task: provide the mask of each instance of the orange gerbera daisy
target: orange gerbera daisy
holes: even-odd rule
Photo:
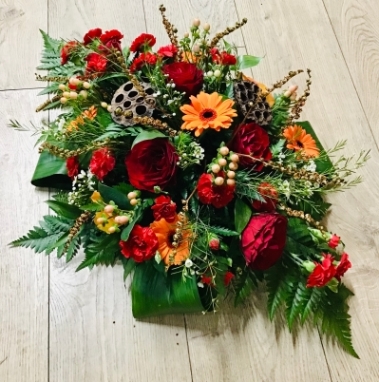
[[[306,132],[301,126],[295,125],[293,126],[289,126],[284,130],[283,134],[287,141],[287,148],[292,150],[299,151],[303,155],[307,157],[313,157],[315,158],[319,156],[319,149],[317,146],[315,141],[311,135]]]
[[[179,220],[178,215],[176,219],[172,224],[168,222],[163,218],[150,224],[150,227],[154,232],[157,236],[159,245],[158,250],[164,263],[169,266],[172,265],[179,265],[185,261],[189,257],[190,253],[190,242],[192,235],[191,231],[187,229],[183,229],[181,233],[181,238],[178,243],[178,247],[174,248],[172,245],[173,239],[174,234],[175,236],[177,226],[176,224]]]
[[[185,114],[182,118],[184,122],[181,127],[182,130],[195,130],[195,136],[199,136],[203,131],[205,129],[210,128],[218,131],[222,128],[229,128],[232,122],[232,117],[237,116],[236,112],[232,107],[234,102],[230,99],[222,100],[222,96],[215,92],[211,94],[208,94],[204,92],[200,92],[196,97],[192,96],[190,97],[191,105],[184,105],[179,109]]]

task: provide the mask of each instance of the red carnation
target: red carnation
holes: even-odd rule
[[[155,65],[157,61],[157,57],[156,55],[149,52],[145,53],[141,53],[138,57],[134,59],[130,67],[130,72],[133,73],[138,70],[141,70],[144,65],[148,65],[153,66]]]
[[[154,192],[154,187],[158,186],[163,189],[174,183],[176,177],[178,156],[173,145],[165,138],[154,138],[156,139],[146,140],[135,144],[126,157],[125,163],[129,178],[129,181],[136,189],[150,191]]]
[[[62,47],[61,52],[61,65],[63,65],[67,63],[70,57],[75,51],[78,45],[79,44],[75,41],[69,41]]]
[[[174,222],[177,216],[176,209],[176,203],[172,202],[171,198],[170,197],[165,195],[162,195],[155,199],[155,204],[150,208],[154,211],[153,212],[154,219],[158,221],[162,218],[164,218],[167,222],[171,223]]]
[[[271,211],[275,210],[278,199],[278,193],[274,186],[267,182],[262,182],[258,187],[257,192],[258,190],[259,195],[264,199],[264,201],[254,200],[252,204],[253,208],[258,211]]]
[[[340,237],[335,234],[333,234],[330,239],[328,243],[328,246],[333,249],[334,249],[338,246],[340,241]]]
[[[171,58],[175,56],[177,54],[178,50],[176,46],[171,44],[170,45],[164,46],[158,49],[157,54],[163,57]]]
[[[224,280],[224,284],[225,286],[229,286],[232,280],[235,276],[232,272],[228,271],[225,273]]]
[[[212,181],[213,180],[212,175],[208,174],[202,174],[199,179],[197,187],[198,197],[201,203],[206,204],[210,204],[217,208],[221,208],[227,205],[234,197],[235,185],[231,186],[224,183],[223,185],[219,186],[215,185]]]
[[[99,39],[102,34],[102,29],[98,28],[97,28],[89,30],[85,35],[84,34],[83,41],[84,45],[87,45],[91,43],[94,39]]]
[[[151,47],[155,45],[156,41],[156,39],[153,35],[145,33],[143,33],[135,39],[132,43],[130,49],[131,52],[135,52],[145,50],[143,49],[147,46]]]
[[[114,168],[116,162],[114,157],[111,153],[107,148],[102,148],[93,152],[90,162],[89,167],[92,172],[101,182],[105,176]]]
[[[107,31],[103,34],[100,37],[101,43],[109,49],[113,48],[118,50],[121,51],[121,40],[124,36],[119,31],[114,29],[114,30]]]
[[[203,84],[203,71],[197,68],[196,64],[185,62],[174,62],[163,66],[163,72],[175,83],[177,91],[184,92],[189,96],[193,95],[197,95],[201,89]]]
[[[66,165],[68,176],[73,179],[74,177],[78,175],[79,171],[79,163],[77,155],[72,157],[69,157],[66,161]]]
[[[268,212],[256,215],[253,215],[243,232],[241,236],[241,248],[247,264],[251,269],[264,271],[273,266],[281,257],[285,246],[287,229],[287,218],[277,213],[270,213]]]
[[[233,152],[251,156],[258,159],[264,159],[266,162],[272,158],[272,154],[269,148],[270,142],[267,132],[260,126],[254,123],[248,123],[237,127],[237,133],[229,145],[229,147]],[[240,165],[253,168],[256,171],[261,171],[263,167],[263,164],[255,161],[247,157],[240,156]]]
[[[218,63],[218,62],[220,55],[218,48],[215,47],[210,50],[210,54],[212,58],[212,60],[214,63]]]
[[[155,255],[159,245],[157,237],[154,232],[150,227],[143,227],[139,225],[135,225],[132,230],[127,241],[120,241],[119,244],[121,248],[121,254],[127,258],[132,258],[135,262],[140,263],[146,261],[150,259]]]
[[[333,264],[334,258],[329,254],[323,254],[323,259],[322,263],[315,263],[316,265],[314,269],[308,278],[307,283],[307,287],[321,287],[326,285],[336,274],[336,268]]]
[[[106,71],[108,61],[104,56],[97,53],[90,53],[86,58],[87,64],[86,69],[86,73],[102,73]]]
[[[338,281],[340,281],[342,276],[346,273],[346,271],[352,267],[352,265],[350,261],[349,262],[349,257],[347,253],[344,252],[341,257],[340,263],[339,264],[336,269],[336,272],[335,277],[336,277]]]
[[[226,52],[222,52],[220,56],[220,63],[223,65],[235,65],[237,61],[235,56]]]

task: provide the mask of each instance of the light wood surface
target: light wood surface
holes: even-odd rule
[[[210,22],[213,33],[245,17],[249,19],[247,26],[229,37],[243,51],[266,58],[254,70],[255,77],[268,84],[283,77],[290,69],[312,68],[313,81],[311,94],[302,117],[311,121],[324,145],[329,147],[342,138],[349,139],[345,154],[357,153],[363,147],[372,150],[370,162],[360,171],[366,181],[353,190],[331,196],[333,210],[328,220],[328,227],[342,236],[354,265],[345,278],[356,294],[350,301],[354,344],[362,360],[356,360],[328,342],[320,339],[317,329],[301,330],[294,338],[283,326],[280,320],[270,323],[264,307],[265,295],[258,291],[247,306],[236,309],[226,304],[224,311],[209,315],[171,316],[140,321],[133,320],[128,284],[124,285],[120,267],[97,269],[75,273],[79,258],[70,263],[38,255],[27,249],[10,249],[6,243],[28,231],[48,210],[43,201],[49,197],[46,191],[34,189],[29,183],[37,157],[37,150],[33,148],[35,138],[24,132],[15,132],[5,126],[10,118],[38,123],[46,114],[36,115],[33,108],[42,100],[36,98],[37,90],[6,90],[40,87],[33,79],[42,44],[39,38],[38,27],[47,30],[55,37],[79,38],[90,28],[121,29],[128,44],[142,31],[156,34],[159,45],[168,43],[160,18],[158,7],[161,1],[146,0],[138,2],[81,0],[66,2],[55,0],[0,0],[0,155],[1,181],[0,185],[2,225],[0,239],[0,382],[94,382],[187,381],[204,382],[237,381],[298,382],[351,381],[374,382],[379,380],[379,183],[378,83],[379,3],[375,0],[273,0],[269,1],[225,0],[214,2],[203,0],[165,1],[168,15],[182,35],[188,28],[193,17]],[[300,75],[294,82],[305,81]]]

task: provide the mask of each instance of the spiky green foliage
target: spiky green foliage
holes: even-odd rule
[[[74,220],[68,219],[61,217],[47,215],[49,216],[44,216],[42,221],[40,221],[40,227],[35,227],[24,236],[9,243],[13,247],[25,247],[32,248],[37,253],[47,252],[45,253],[47,254],[51,253],[54,248],[56,248],[59,241],[71,227],[74,223]]]

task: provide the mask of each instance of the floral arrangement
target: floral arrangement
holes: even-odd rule
[[[267,288],[269,318],[283,310],[290,329],[310,319],[327,335],[335,337],[347,352],[358,357],[352,345],[347,300],[352,293],[340,280],[352,265],[340,237],[326,229],[322,221],[330,206],[323,198],[329,193],[346,189],[360,182],[360,177],[348,178],[368,159],[368,152],[363,152],[356,158],[335,155],[345,144],[339,141],[331,150],[324,150],[310,124],[297,121],[310,93],[310,69],[304,92],[298,97],[298,87],[294,85],[282,90],[286,83],[303,71],[293,71],[269,88],[241,72],[260,62],[258,57],[237,54],[237,49],[223,38],[245,24],[247,19],[210,37],[210,25],[194,20],[189,32],[179,39],[175,27],[165,17],[165,8],[161,6],[162,21],[171,43],[156,49],[155,35],[143,33],[123,49],[121,42],[124,36],[117,30],[103,31],[99,28],[88,31],[81,41],[55,40],[43,32],[44,48],[40,70],[48,70],[48,76],[37,76],[37,80],[50,82],[41,93],[51,95],[36,111],[60,109],[57,118],[39,128],[40,158],[31,182],[37,186],[55,188],[59,190],[48,204],[57,215],[44,216],[39,226],[11,244],[50,254],[54,249],[69,262],[82,248],[85,256],[77,270],[96,266],[122,264],[125,278],[133,274],[131,289],[133,313],[136,318],[162,314],[216,311],[221,301],[232,295],[236,304],[241,303],[262,284]],[[18,121],[10,121],[14,128],[25,129]]]

